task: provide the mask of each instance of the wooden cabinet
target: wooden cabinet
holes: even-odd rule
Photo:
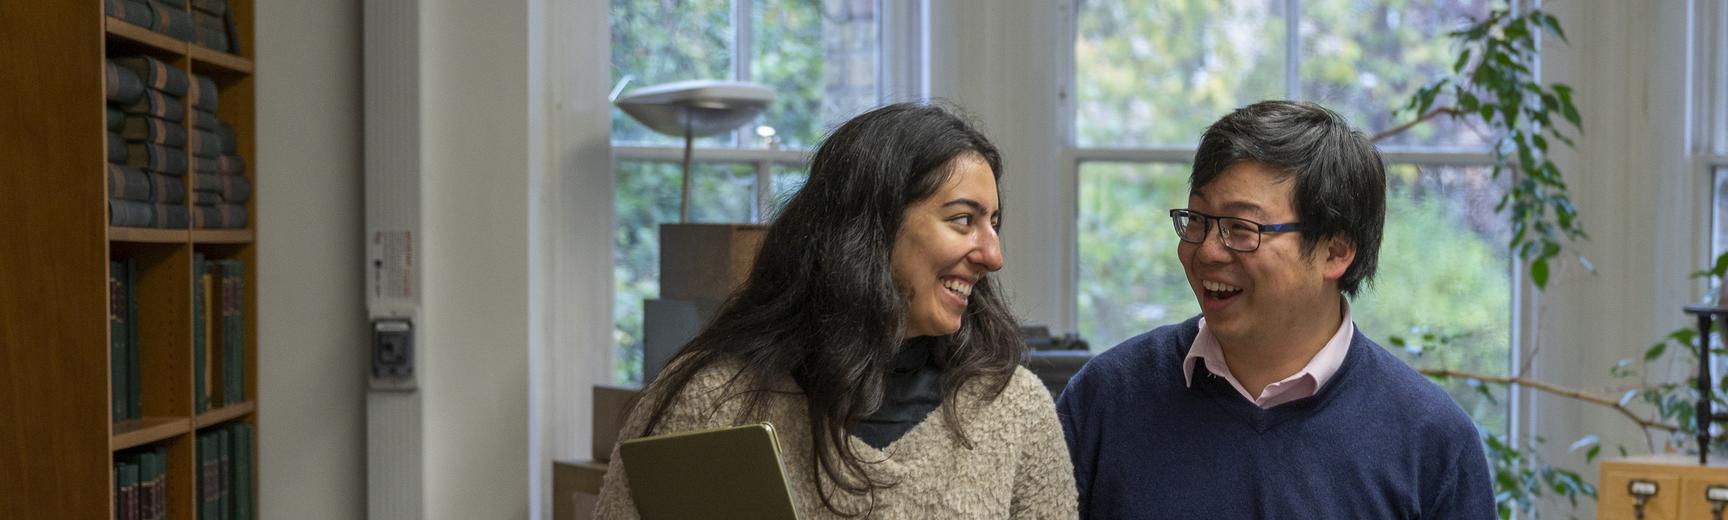
[[[1698,466],[1696,456],[1663,455],[1607,460],[1602,462],[1598,493],[1597,518],[1604,520],[1638,519],[1635,496],[1629,490],[1633,481],[1655,485],[1656,493],[1646,499],[1642,518],[1648,520],[1710,520],[1715,518],[1708,490],[1711,486],[1722,486],[1728,491],[1728,464],[1713,462],[1708,466]]]
[[[220,98],[215,114],[234,129],[222,147],[251,164],[242,175],[249,187],[257,176],[251,0],[227,1],[238,54],[211,49],[106,15],[104,0],[0,1],[0,117],[0,253],[0,469],[0,518],[115,519],[119,461],[141,451],[156,451],[164,485],[160,511],[177,520],[201,519],[198,479],[207,468],[199,450],[203,435],[241,425],[237,430],[255,431],[258,424],[256,345],[256,240],[252,218],[231,229],[110,227],[108,172],[111,128],[105,65],[112,56],[147,56],[180,71],[209,78]],[[233,349],[238,397],[200,412],[198,385],[199,290],[195,258],[231,261],[239,283],[227,298],[240,321]],[[137,417],[116,410],[116,358],[110,321],[113,260],[128,260],[135,311]],[[256,464],[248,463],[239,493],[256,509]],[[151,0],[153,8],[196,16],[188,0]],[[185,165],[182,208],[194,211],[193,165]],[[182,120],[172,122],[191,132],[195,126],[190,106]],[[253,216],[257,198],[249,195],[241,206]],[[255,442],[245,442],[247,459],[255,462]]]

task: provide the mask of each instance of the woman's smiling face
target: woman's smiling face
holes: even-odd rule
[[[948,178],[934,194],[906,208],[891,254],[892,273],[895,284],[907,301],[906,337],[948,335],[959,330],[973,287],[988,273],[1002,269],[1003,262],[997,230],[999,223],[999,199],[993,171],[982,156],[966,151],[944,165],[949,171]]]

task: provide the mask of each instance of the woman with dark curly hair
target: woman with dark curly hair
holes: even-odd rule
[[[721,308],[712,323],[675,355],[632,411],[619,437],[630,438],[768,421],[780,433],[786,472],[804,517],[975,518],[1076,516],[1075,488],[1065,441],[1049,395],[1037,378],[1018,364],[1024,347],[1015,322],[991,274],[1003,267],[998,233],[1000,154],[987,138],[948,110],[923,104],[895,104],[864,113],[835,129],[815,152],[806,184],[789,200],[769,228],[748,279]],[[599,518],[636,518],[621,459],[615,447],[596,513]]]

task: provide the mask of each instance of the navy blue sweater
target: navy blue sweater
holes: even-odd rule
[[[1488,467],[1475,426],[1448,394],[1360,333],[1355,334],[1340,369],[1314,396],[1262,410],[1239,394],[1227,381],[1196,364],[1193,387],[1184,386],[1183,359],[1198,332],[1198,317],[1137,336],[1090,361],[1071,381],[1057,403],[1073,461],[1082,518],[1264,518],[1343,519],[1446,518],[1488,519],[1496,516]]]

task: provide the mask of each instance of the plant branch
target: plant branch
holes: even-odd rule
[[[1418,369],[1423,374],[1436,377],[1470,379],[1499,384],[1524,386],[1555,395],[1574,399],[1614,409],[1642,427],[1648,429],[1654,428],[1673,433],[1682,431],[1677,426],[1643,418],[1637,415],[1634,411],[1613,399],[1583,391],[1571,389],[1522,376],[1501,376],[1446,369],[1425,369]]]
[[[1394,128],[1378,133],[1371,138],[1371,142],[1377,143],[1442,115],[1450,115],[1455,117],[1464,115],[1462,111],[1451,107],[1436,108],[1425,114],[1411,121]]]

